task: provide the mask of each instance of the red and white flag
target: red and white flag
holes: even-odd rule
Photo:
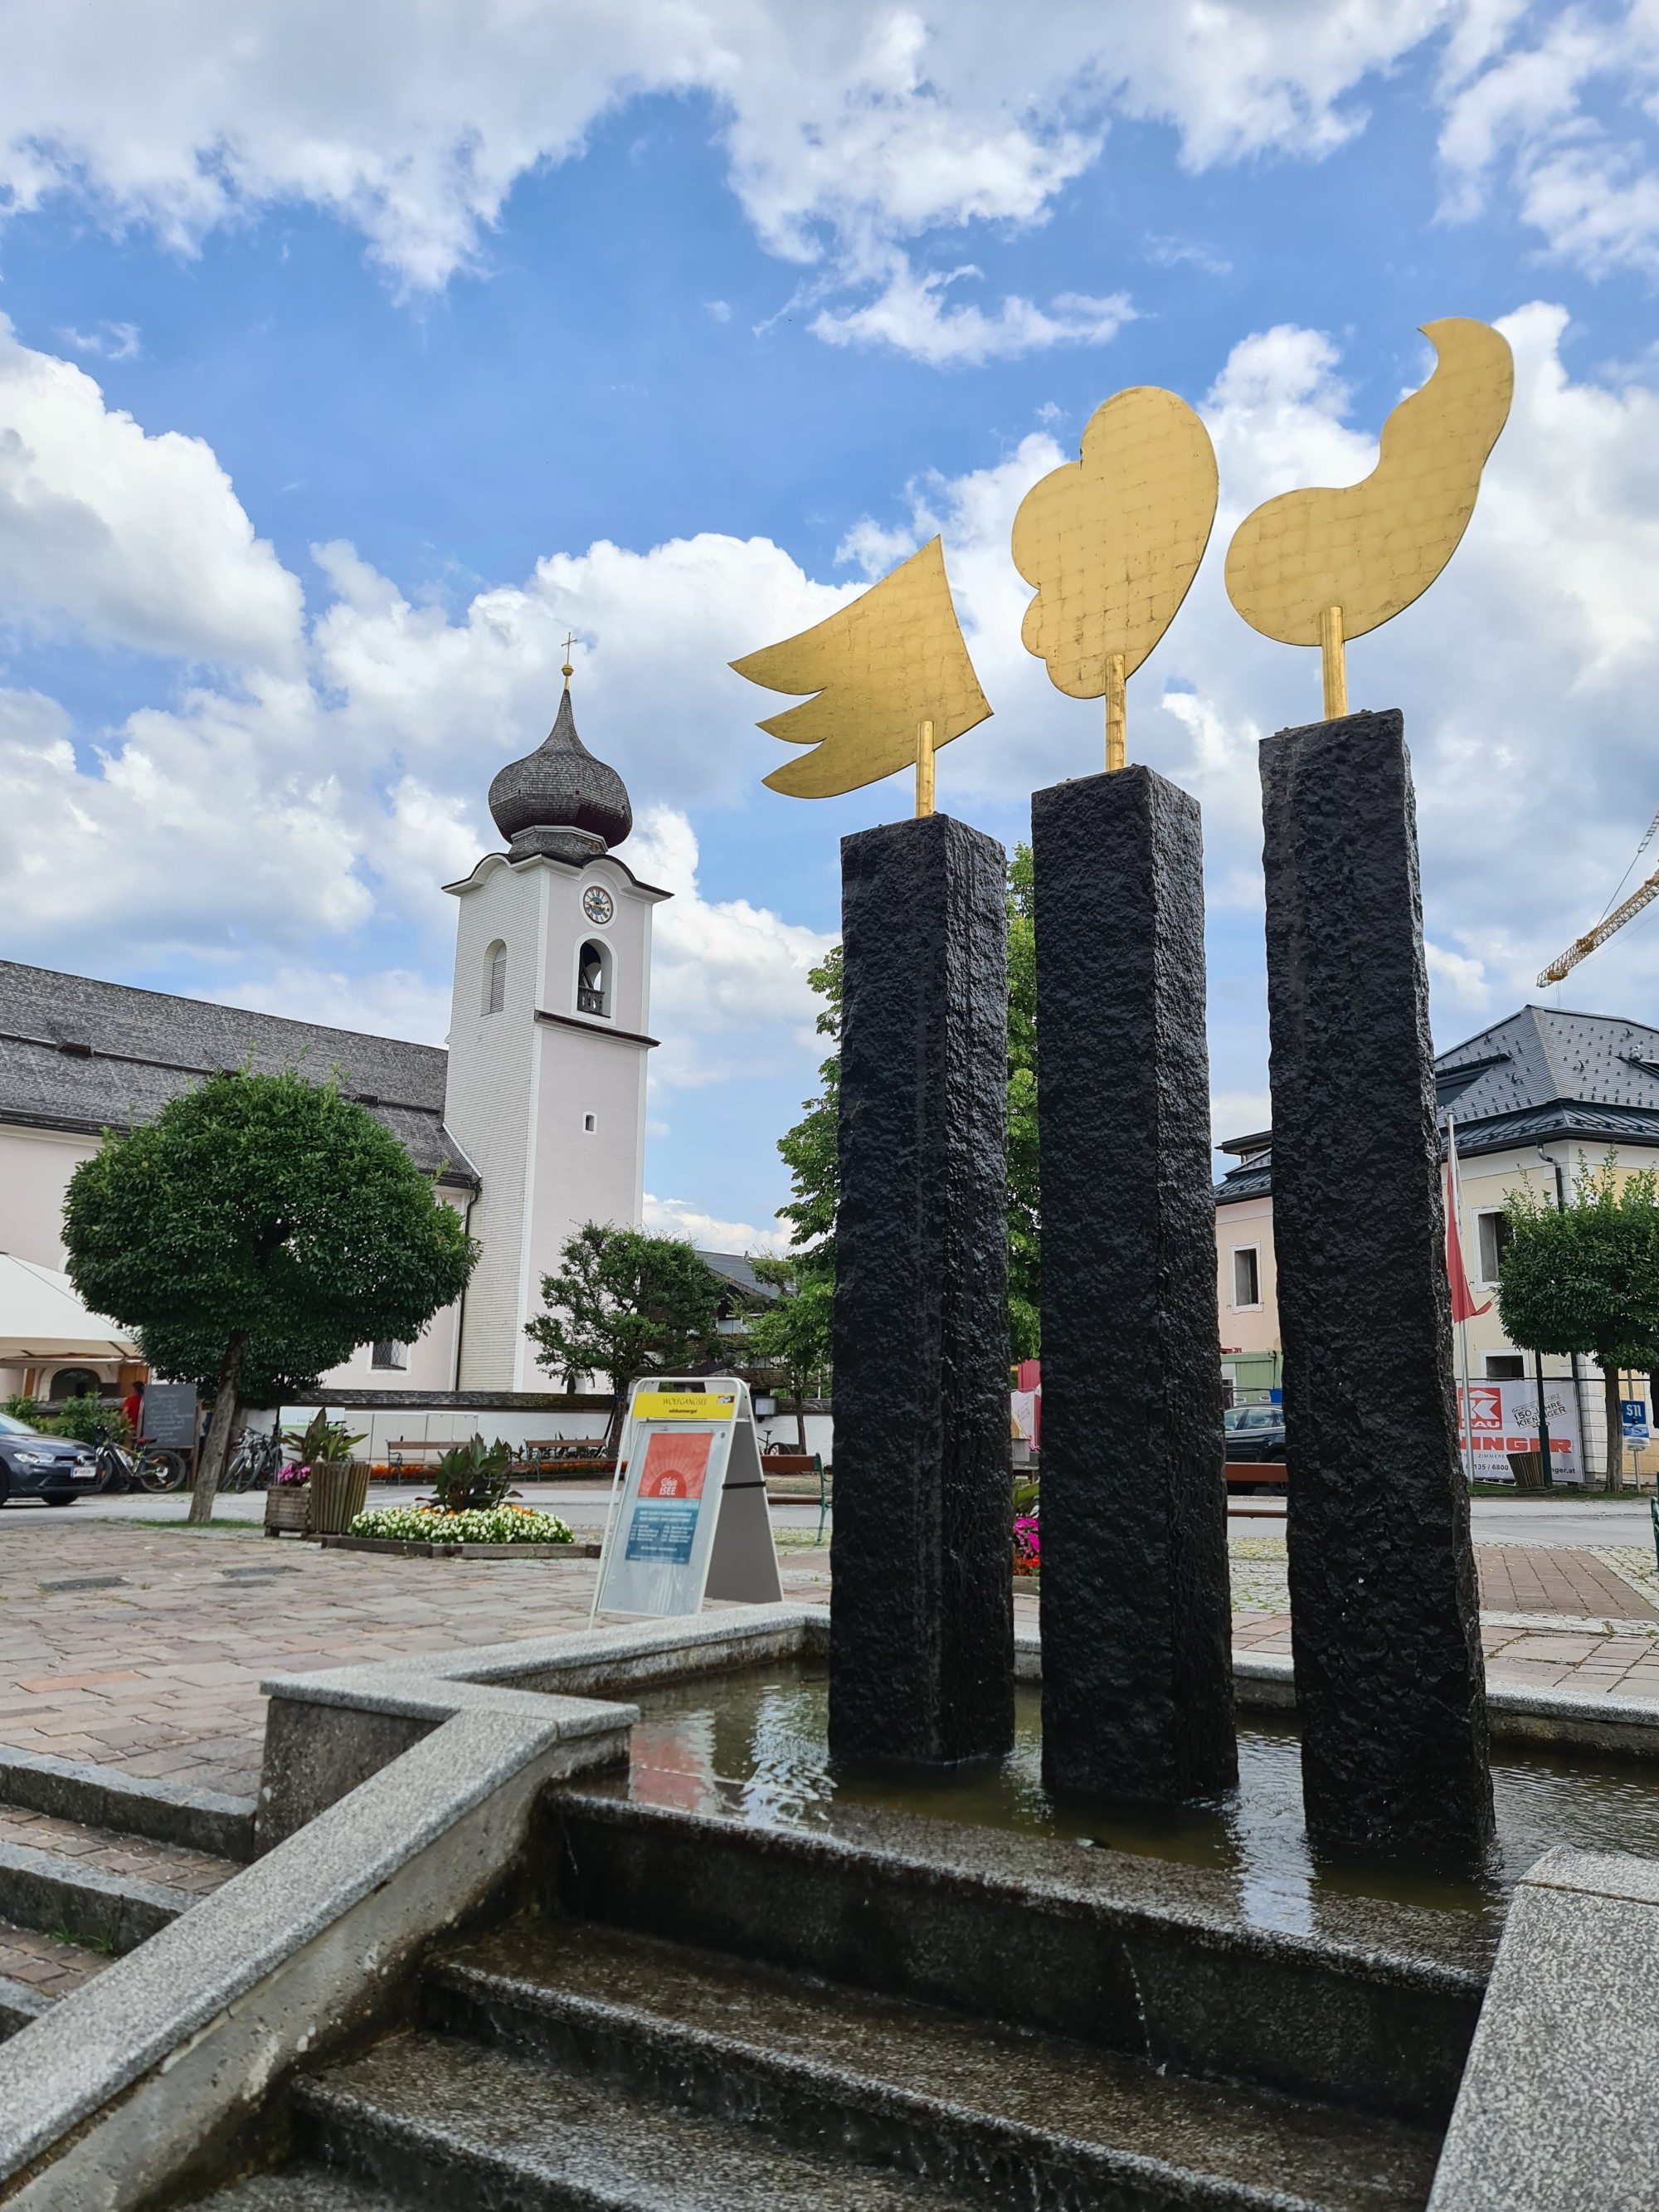
[[[1489,1311],[1492,1301],[1477,1306],[1468,1286],[1462,1254],[1456,1200],[1455,1164],[1456,1160],[1455,1122],[1448,1116],[1448,1152],[1445,1172],[1446,1263],[1450,1291],[1451,1319],[1456,1324]]]

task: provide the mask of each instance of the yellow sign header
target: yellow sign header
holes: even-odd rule
[[[726,1420],[735,1418],[736,1397],[696,1392],[641,1391],[634,1397],[632,1410],[635,1419]]]

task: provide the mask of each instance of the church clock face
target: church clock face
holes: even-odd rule
[[[583,892],[581,902],[582,910],[589,921],[598,926],[608,925],[613,918],[615,908],[611,894],[602,885],[592,884]]]

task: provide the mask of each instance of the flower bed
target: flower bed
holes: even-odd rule
[[[1013,1525],[1013,1571],[1016,1577],[1035,1576],[1040,1572],[1040,1524],[1036,1514],[1016,1517]]]
[[[574,1542],[571,1528],[556,1516],[508,1504],[489,1510],[451,1513],[429,1506],[379,1508],[359,1514],[347,1531],[351,1537],[425,1543],[558,1546]]]

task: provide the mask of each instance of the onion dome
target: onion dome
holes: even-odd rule
[[[586,750],[576,732],[568,683],[572,669],[565,665],[566,685],[553,729],[533,753],[501,769],[489,786],[489,805],[499,830],[510,839],[509,860],[541,855],[581,864],[625,839],[634,825],[629,797],[619,775]]]

